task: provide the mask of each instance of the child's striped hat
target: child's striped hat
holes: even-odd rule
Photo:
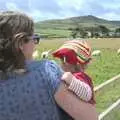
[[[82,40],[71,40],[73,41],[68,41],[63,44],[59,49],[54,52],[53,51],[53,56],[58,58],[63,59],[64,57],[66,58],[66,62],[70,63],[71,64],[76,64],[78,63],[83,64],[88,63],[91,59],[91,49],[89,45],[88,45],[86,41]]]

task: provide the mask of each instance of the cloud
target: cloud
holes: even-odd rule
[[[30,12],[27,12],[28,15],[32,17],[35,21],[41,21],[49,19],[54,19],[61,18],[61,17],[51,13],[48,13],[44,14],[44,12],[40,12],[39,10],[35,9]]]
[[[6,0],[0,0],[0,10],[8,10],[23,11],[34,18],[37,22],[39,20],[52,19],[56,19],[75,16],[91,15],[98,16],[102,18],[115,20],[120,20],[119,14],[120,14],[119,8],[120,10],[120,4],[119,0],[43,0],[10,0],[4,1]]]
[[[6,5],[4,0],[0,0],[0,10],[6,10]]]
[[[10,2],[6,3],[6,7],[8,10],[19,11],[20,10],[15,3],[8,3]]]
[[[61,9],[58,3],[54,0],[48,1],[50,0],[43,0],[45,1],[39,0],[29,0],[29,8],[34,9],[36,9],[42,12],[46,12],[44,13],[48,12],[46,13],[50,12],[56,14],[54,13],[59,13],[60,8]]]
[[[109,12],[111,13],[106,13],[102,15],[100,16],[98,14],[98,17],[100,17],[102,16],[102,18],[105,18],[109,20],[119,20],[120,22],[120,16],[117,16],[119,15],[113,12]]]

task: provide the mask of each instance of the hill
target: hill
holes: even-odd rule
[[[103,25],[112,30],[113,30],[118,27],[120,26],[120,21],[112,21],[103,19],[90,15],[86,16],[72,17],[71,18],[61,19],[45,20],[46,21],[37,22],[35,25],[35,31],[49,37],[69,37],[71,33],[70,28],[74,28],[78,27],[78,26],[82,28],[87,27],[95,27],[101,25]]]

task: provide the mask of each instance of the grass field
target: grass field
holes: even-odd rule
[[[92,61],[88,68],[86,72],[90,75],[93,79],[94,86],[96,86],[104,82],[114,76],[120,73],[120,55],[117,55],[117,49],[120,48],[120,39],[89,39],[88,41],[90,45],[91,45],[93,50],[98,49],[102,51],[102,52],[101,56],[93,57]],[[120,89],[119,84],[120,84],[120,80],[119,79],[118,83],[112,85],[105,89],[98,94],[96,96],[97,106],[97,110],[98,112],[102,112],[103,111],[119,98],[120,98],[120,94],[119,93]],[[40,53],[46,50],[50,49],[54,50],[58,48],[66,39],[56,39],[52,40],[44,40],[39,43],[41,44],[37,46],[37,49],[39,50],[39,54]],[[52,58],[50,57],[50,59],[54,59]],[[40,59],[39,57],[38,59]]]
[[[113,104],[113,102],[116,102],[120,97],[120,86],[119,88],[120,84],[120,79],[118,80],[115,82],[114,82],[108,86],[107,86],[103,89],[102,89],[96,93],[96,99],[97,105],[96,103],[97,110],[99,113],[103,112],[103,111],[109,107],[109,106]]]
[[[107,115],[105,117],[103,120],[120,120],[120,104],[118,107],[113,110]]]

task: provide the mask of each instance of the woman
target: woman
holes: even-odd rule
[[[24,14],[15,12],[2,12],[0,15],[0,120],[69,120],[70,116],[76,120],[97,120],[97,115],[95,107],[93,105],[80,101],[76,96],[69,92],[64,84],[60,79],[67,79],[70,75],[67,73],[63,74],[63,71],[56,64],[46,60],[40,61],[33,61],[32,56],[34,49],[36,41],[35,35],[33,35],[34,30],[34,26],[33,22],[29,17]]]

